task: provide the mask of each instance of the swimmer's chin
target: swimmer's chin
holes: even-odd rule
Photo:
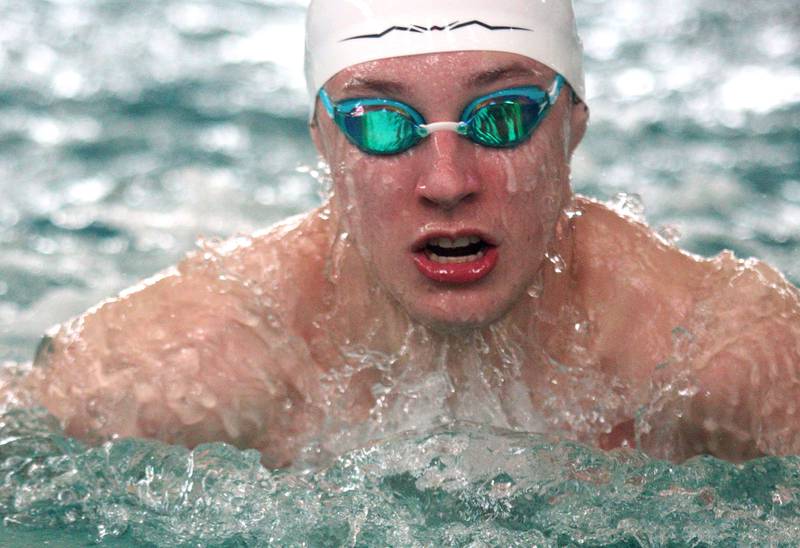
[[[378,280],[376,286],[381,294],[388,296],[391,305],[411,322],[441,334],[456,334],[479,330],[489,327],[507,317],[524,300],[519,297],[520,291],[499,290],[486,283],[475,284],[470,287],[460,286],[448,289],[437,288],[431,289],[427,284],[411,289],[394,287]]]
[[[412,309],[406,308],[406,312],[411,319],[434,332],[444,335],[461,334],[482,330],[500,321],[507,316],[509,307],[503,307],[499,309],[465,310],[458,307],[444,307],[431,310],[418,307]]]

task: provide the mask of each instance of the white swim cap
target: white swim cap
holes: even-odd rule
[[[307,16],[305,72],[312,105],[312,117],[318,91],[329,79],[343,69],[364,62],[393,57],[440,52],[479,50],[517,53],[540,62],[563,75],[580,99],[585,100],[582,45],[578,36],[571,0],[311,0]]]

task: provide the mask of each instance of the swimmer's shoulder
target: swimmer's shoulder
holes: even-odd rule
[[[747,325],[761,324],[765,333],[787,331],[780,324],[800,321],[800,291],[775,269],[756,259],[738,259],[729,251],[707,258],[690,253],[665,240],[643,221],[625,214],[604,203],[583,197],[576,197],[573,209],[579,212],[573,219],[577,288],[587,308],[598,318],[604,344],[624,353],[635,346],[631,341],[648,340],[653,357],[670,349],[673,329],[680,328],[695,331],[716,330],[734,335]],[[710,324],[698,325],[713,318],[714,327]]]
[[[726,337],[742,335],[741,329],[754,333],[761,330],[767,340],[775,342],[779,339],[785,339],[784,343],[792,345],[800,353],[800,290],[795,286],[779,271],[765,262],[754,258],[737,258],[733,252],[726,250],[713,257],[702,260],[705,275],[698,291],[698,303],[705,312],[706,330],[717,330]],[[793,333],[788,338],[778,333]]]
[[[701,297],[709,291],[721,292],[731,287],[735,292],[747,288],[749,293],[760,293],[778,290],[793,295],[797,295],[797,289],[776,269],[763,261],[753,258],[737,258],[730,250],[711,257],[704,257],[689,252],[666,240],[643,220],[609,204],[582,196],[576,196],[573,209],[580,213],[573,217],[576,253],[581,259],[584,274],[591,277],[594,282],[605,280],[615,285],[631,285],[624,274],[648,276],[661,287],[681,287]]]
[[[213,243],[209,248],[215,256],[220,258],[226,272],[247,284],[257,288],[263,294],[289,305],[301,295],[311,298],[318,292],[323,280],[326,261],[335,237],[329,219],[329,215],[324,207],[313,210],[281,221],[267,228],[248,235],[239,235],[220,242]]]
[[[277,319],[286,331],[307,340],[315,320],[328,300],[330,290],[327,273],[330,268],[330,254],[336,240],[336,231],[327,208],[322,206],[316,209],[284,220],[257,232],[234,236],[225,240],[202,243],[200,249],[186,260],[186,266],[190,269],[192,264],[202,269],[209,269],[209,263],[217,263],[220,273],[251,292],[251,299],[259,303],[261,316]]]
[[[282,292],[269,284],[269,275],[255,271],[268,266],[271,258],[283,258],[286,269],[297,274],[303,268],[289,263],[288,252],[277,248],[285,243],[278,232],[286,232],[285,240],[300,242],[300,232],[285,224],[270,234],[239,236],[222,241],[206,243],[175,266],[118,294],[48,333],[37,353],[35,373],[30,380],[33,392],[40,403],[63,421],[69,433],[82,436],[94,433],[156,437],[172,441],[188,435],[194,443],[219,440],[235,442],[263,435],[261,426],[248,424],[249,417],[269,416],[276,405],[285,416],[287,394],[305,394],[306,348],[289,334],[285,320],[273,311],[272,296]],[[101,425],[97,420],[92,401],[103,409]]]
[[[36,352],[35,363],[43,365],[62,359],[74,348],[91,355],[111,355],[124,351],[128,346],[135,347],[137,352],[157,354],[162,346],[179,339],[225,331],[230,322],[248,324],[251,316],[264,316],[264,303],[271,302],[267,289],[274,294],[287,294],[279,277],[295,280],[298,287],[303,287],[301,264],[308,264],[310,244],[301,238],[302,233],[313,239],[313,230],[305,229],[310,222],[303,216],[298,216],[251,235],[239,235],[223,240],[201,242],[199,249],[190,253],[179,263],[133,285],[91,307],[82,314],[49,329]]]
[[[740,259],[727,251],[709,258],[692,255],[663,240],[643,222],[626,217],[605,204],[582,198],[578,203],[582,214],[574,222],[579,289],[591,313],[597,354],[607,370],[646,387],[660,364],[672,362],[679,371],[688,370],[697,394],[677,412],[682,412],[681,438],[692,442],[683,450],[686,457],[704,452],[736,461],[762,454],[796,454],[800,449],[800,432],[795,413],[800,387],[800,291],[770,265],[755,259]]]
[[[617,210],[607,204],[577,195],[572,209],[579,213],[572,218],[576,290],[595,328],[595,344],[599,355],[623,368],[641,369],[643,363],[654,365],[668,356],[672,348],[671,331],[686,322],[694,309],[696,298],[696,289],[703,278],[703,265],[693,256],[682,251],[662,238],[641,220]]]
[[[666,292],[670,294],[692,292],[692,288],[698,285],[709,268],[700,258],[684,251],[662,237],[641,219],[605,203],[581,196],[576,196],[573,209],[578,212],[572,221],[578,272],[585,282],[587,291],[592,292],[595,297],[609,299],[624,294],[636,294],[653,297]]]

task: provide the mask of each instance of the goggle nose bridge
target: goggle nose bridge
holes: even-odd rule
[[[420,137],[426,137],[433,133],[441,131],[450,131],[455,132],[461,135],[466,135],[468,132],[468,123],[461,121],[463,122],[439,122],[424,124],[418,126],[417,132]]]

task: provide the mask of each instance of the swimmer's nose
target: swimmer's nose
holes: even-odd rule
[[[466,139],[453,132],[437,132],[428,137],[419,158],[422,162],[416,188],[417,195],[426,202],[448,210],[465,201],[472,199],[480,189],[479,179],[472,168],[474,152],[470,149],[472,144]]]

